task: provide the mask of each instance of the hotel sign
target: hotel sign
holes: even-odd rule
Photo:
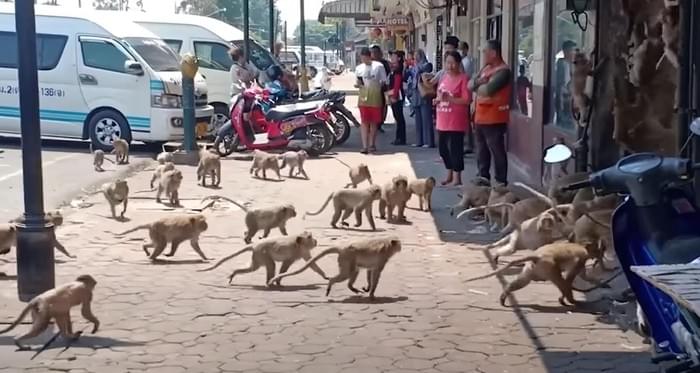
[[[392,30],[396,31],[403,30],[407,31],[411,29],[411,23],[408,17],[402,16],[395,17],[387,17],[385,20],[386,27]]]

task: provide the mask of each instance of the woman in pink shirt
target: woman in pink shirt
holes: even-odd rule
[[[462,185],[461,173],[464,169],[463,147],[465,134],[469,127],[469,106],[471,99],[471,93],[467,87],[470,77],[463,72],[461,66],[461,57],[457,51],[445,53],[445,62],[446,72],[440,79],[437,90],[436,105],[436,126],[438,133],[438,145],[440,155],[448,172],[447,178],[443,181],[441,185]]]

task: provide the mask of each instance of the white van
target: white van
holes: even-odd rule
[[[110,150],[114,139],[119,138],[157,143],[183,139],[183,124],[181,76],[178,58],[167,45],[154,34],[135,24],[103,17],[95,12],[54,6],[36,6],[36,23],[40,97],[41,135],[47,137],[90,139],[95,148]],[[15,27],[14,3],[0,3],[0,10],[0,134],[20,135],[19,103],[17,73],[18,54]],[[207,91],[204,79],[200,76],[195,79],[197,126],[209,126],[214,109],[207,104]]]
[[[181,54],[190,53],[198,57],[200,71],[206,80],[209,94],[209,102],[215,109],[217,123],[222,124],[228,119],[229,111],[231,81],[230,68],[233,63],[228,52],[232,45],[242,48],[244,43],[242,31],[222,21],[209,17],[181,14],[164,14],[141,12],[127,12],[129,19],[159,36],[175,51]],[[250,39],[250,61],[260,71],[259,80],[264,83],[267,79],[265,70],[275,62],[273,57],[269,50]]]

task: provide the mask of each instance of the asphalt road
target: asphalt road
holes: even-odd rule
[[[150,158],[154,158],[154,152],[148,152],[144,145],[133,145],[131,150],[130,165],[117,166],[106,161],[104,167],[107,172],[99,173],[94,171],[88,142],[72,141],[44,140],[42,153],[44,196],[44,205],[47,210],[59,207],[83,193],[83,189],[88,190],[95,186],[127,174],[136,167],[142,165]],[[20,142],[19,138],[0,137],[0,150],[4,151],[0,156],[0,193],[2,200],[0,204],[0,222],[8,221],[19,216],[24,210],[23,175]],[[106,155],[113,160],[114,156]]]

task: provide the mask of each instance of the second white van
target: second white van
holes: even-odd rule
[[[183,138],[182,90],[178,56],[156,35],[135,24],[109,18],[91,11],[52,6],[36,6],[37,55],[39,72],[41,133],[43,137],[90,139],[95,148],[110,150],[115,139],[137,140],[149,143],[162,143]],[[0,134],[19,135],[20,131],[17,37],[15,29],[14,4],[0,3],[0,44],[3,48],[0,58]],[[195,79],[197,126],[210,127],[214,109],[208,105],[206,81],[200,76]]]

